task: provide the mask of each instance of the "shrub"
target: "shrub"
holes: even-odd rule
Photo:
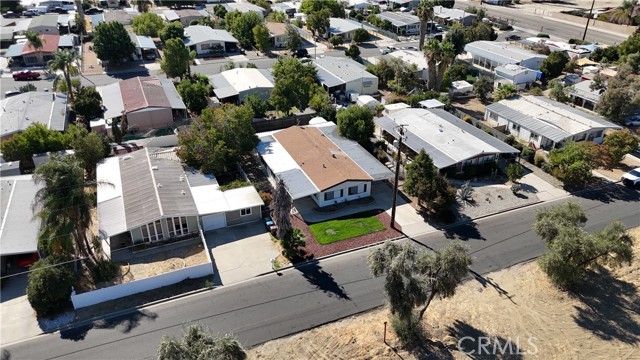
[[[306,246],[304,235],[300,229],[294,228],[286,234],[284,238],[281,243],[283,247],[285,257],[292,261],[300,257],[301,253],[301,249],[300,248]]]
[[[466,181],[458,190],[457,195],[458,200],[462,202],[472,202],[473,200],[473,194],[474,188],[470,185],[470,181]]]
[[[402,320],[396,316],[391,316],[391,326],[398,337],[403,347],[410,348],[416,345],[421,343],[424,337],[424,332],[421,321],[413,314],[411,319],[407,321]]]
[[[534,165],[537,167],[542,168],[543,164],[547,162],[542,154],[535,153],[537,154],[534,157]]]
[[[76,282],[76,278],[73,268],[73,264],[68,256],[56,255],[52,255],[37,261],[31,266],[28,276],[27,297],[29,302],[39,317],[48,316],[61,312],[71,305],[70,297],[72,289]]]
[[[470,116],[466,115],[463,118],[463,120],[467,123],[472,123],[472,120]]]
[[[465,178],[468,179],[474,178],[478,173],[478,166],[476,165],[466,165],[465,167],[464,165],[463,171]]]
[[[523,148],[523,146],[520,142],[516,141],[511,145],[511,146],[518,150],[522,152]]]
[[[94,284],[95,284],[112,280],[118,273],[118,265],[111,261],[105,259],[97,261],[91,270]]]
[[[234,180],[228,184],[220,186],[220,191],[225,191],[233,189],[240,188],[248,186],[251,186],[251,183],[243,180],[237,179],[235,180]]]
[[[550,36],[548,34],[544,33],[539,33],[538,32],[537,37],[542,38],[550,38]]]
[[[505,138],[504,142],[508,144],[509,145],[513,146],[516,142],[516,140],[514,136],[513,135],[509,135]]]
[[[328,40],[334,47],[342,45],[344,42],[344,41],[343,37],[338,35],[339,36],[333,36]]]
[[[517,163],[513,163],[509,165],[508,166],[506,170],[507,174],[507,175],[510,181],[514,183],[517,183],[519,179],[521,179],[524,175],[524,170],[523,166]]]
[[[522,149],[521,157],[527,161],[531,163],[535,154],[535,151],[531,148],[527,146]]]
[[[269,207],[269,205],[271,202],[273,198],[271,193],[269,192],[260,191],[259,194],[266,207]]]

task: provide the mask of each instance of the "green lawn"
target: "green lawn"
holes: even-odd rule
[[[313,224],[309,226],[310,230],[316,239],[320,244],[324,245],[343,240],[384,230],[386,229],[375,216],[371,216],[371,212],[367,212],[350,216],[345,218],[339,219]]]

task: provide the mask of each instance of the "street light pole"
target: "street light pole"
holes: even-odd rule
[[[582,39],[584,41],[585,41],[589,23],[592,17],[593,7],[594,9],[595,0],[593,0],[592,3],[589,14],[586,24],[584,33]]]
[[[391,219],[390,226],[395,229],[395,223],[396,209],[398,188],[399,178],[400,165],[401,161],[401,148],[403,139],[405,132],[405,127],[408,125],[402,124],[398,126],[399,140],[398,144],[396,162],[395,178],[393,190]]]

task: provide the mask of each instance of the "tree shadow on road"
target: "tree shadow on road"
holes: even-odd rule
[[[82,325],[68,329],[62,330],[60,332],[61,339],[80,341],[84,340],[91,329],[117,329],[124,334],[128,334],[133,329],[140,325],[141,322],[146,321],[154,321],[158,316],[156,313],[145,310],[137,310],[133,312],[109,318],[97,320],[85,325]]]
[[[596,189],[589,189],[577,192],[572,195],[574,195],[581,198],[598,201],[604,203],[610,203],[616,201],[636,202],[640,202],[640,192],[630,187],[619,184],[609,184]]]
[[[341,286],[336,282],[331,274],[324,271],[317,260],[312,260],[297,268],[303,275],[308,282],[317,288],[330,296],[334,296],[346,300],[351,300],[351,299]]]
[[[534,351],[534,348],[528,349],[524,349],[520,348],[520,344],[526,344],[527,339],[513,339],[487,333],[465,322],[459,320],[455,320],[453,326],[447,327],[447,333],[457,340],[454,347],[459,351],[465,353],[470,359],[481,360],[487,359],[488,360],[502,359],[517,360],[524,359],[523,355],[530,351]]]
[[[635,286],[628,282],[615,278],[606,268],[600,267],[587,275],[587,280],[573,291],[572,296],[581,301],[582,306],[575,306],[577,313],[572,316],[575,322],[581,327],[592,332],[596,336],[604,340],[617,340],[629,344],[636,345],[640,343],[640,325],[637,320],[640,315],[640,297]]]

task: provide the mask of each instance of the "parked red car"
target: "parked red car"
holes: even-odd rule
[[[37,253],[29,253],[31,254],[27,254],[19,255],[15,264],[19,267],[23,268],[27,268],[37,261],[38,257]]]
[[[22,70],[24,71],[14,72],[12,75],[14,80],[35,80],[39,79],[41,75],[40,73],[29,70]]]

